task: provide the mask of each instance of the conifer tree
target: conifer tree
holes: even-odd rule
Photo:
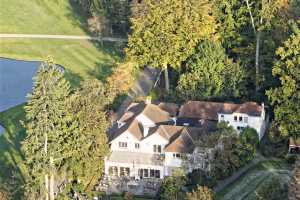
[[[28,177],[26,187],[27,197],[30,199],[54,199],[54,187],[55,181],[54,179],[61,166],[61,162],[55,162],[55,159],[60,158],[64,158],[68,152],[69,145],[67,140],[70,140],[69,136],[71,135],[72,123],[67,111],[67,98],[70,92],[70,85],[64,78],[61,68],[57,67],[50,59],[44,63],[40,67],[35,78],[35,84],[32,93],[28,98],[28,103],[25,108],[26,112],[26,122],[25,126],[27,135],[22,145],[22,151],[24,155],[26,164],[28,171]]]

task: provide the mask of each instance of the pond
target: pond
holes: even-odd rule
[[[41,62],[29,61],[22,61],[10,59],[0,58],[0,112],[1,112],[15,106],[25,102],[27,94],[31,92],[33,85],[33,78],[36,73],[39,66]]]
[[[36,73],[39,66],[41,62],[31,61],[24,61],[2,58],[0,58],[0,112],[6,110],[22,103],[26,102],[26,98],[27,94],[31,92],[33,85],[33,78]],[[4,128],[0,125],[0,135],[4,132]]]

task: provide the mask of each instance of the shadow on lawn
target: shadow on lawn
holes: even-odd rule
[[[0,136],[0,169],[1,167],[0,174],[0,183],[5,185],[12,190],[13,195],[13,199],[22,199],[23,193],[23,186],[25,181],[24,176],[24,167],[22,170],[23,160],[24,158],[20,150],[21,146],[21,142],[25,137],[25,131],[21,124],[19,120],[21,120],[25,118],[24,104],[15,107],[0,114],[0,121],[3,126],[6,130],[2,136]]]

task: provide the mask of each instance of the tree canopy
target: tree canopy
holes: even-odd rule
[[[276,53],[278,57],[273,67],[273,75],[278,78],[280,82],[279,86],[266,92],[271,103],[274,107],[275,120],[278,122],[280,131],[283,136],[289,136],[300,137],[300,74],[300,29],[294,26],[294,32],[287,41],[285,41],[283,46],[277,49]]]
[[[244,85],[243,84],[245,74],[243,69],[240,67],[239,63],[234,63],[226,54],[224,49],[219,42],[205,41],[200,43],[195,52],[191,57],[187,59],[186,68],[186,72],[181,74],[178,84],[177,89],[184,100],[196,100],[233,97],[240,97]]]

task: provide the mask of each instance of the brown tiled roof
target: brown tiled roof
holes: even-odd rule
[[[204,134],[206,130],[202,128],[188,127],[181,127],[181,129],[179,134],[173,135],[176,137],[171,138],[169,143],[165,148],[164,150],[167,152],[173,152],[186,153],[190,153],[194,150],[195,146],[194,144],[196,140],[200,137],[200,135]],[[180,127],[181,126],[178,126],[176,127]]]
[[[156,105],[152,104],[147,104],[142,112],[142,113],[155,123],[157,123],[166,122],[171,120],[171,117],[169,113],[161,109]]]
[[[178,111],[179,111],[179,107],[177,104],[173,103],[170,103],[162,102],[158,104],[158,107],[167,112],[172,116],[176,116]]]
[[[124,125],[120,128],[115,130],[111,135],[109,139],[110,142],[122,134],[126,131],[130,132],[133,136],[139,140],[141,140],[143,137],[143,131],[141,126],[138,122],[137,120],[133,119],[129,121]]]
[[[181,134],[165,147],[164,151],[166,152],[170,152],[187,153],[191,153],[194,149],[194,144],[193,140],[189,134],[187,132],[183,131],[182,130]]]
[[[196,118],[211,120],[218,120],[218,113],[230,114],[233,113],[244,113],[249,115],[258,116],[261,114],[262,110],[262,106],[261,106],[254,102],[247,102],[242,104],[224,103],[209,102],[201,101],[188,101],[188,102],[181,106],[179,113],[179,117]]]
[[[167,140],[171,140],[175,135],[175,137],[179,135],[184,127],[180,126],[166,125],[160,125],[157,127],[152,128],[151,127],[149,136],[153,134],[158,134]]]

